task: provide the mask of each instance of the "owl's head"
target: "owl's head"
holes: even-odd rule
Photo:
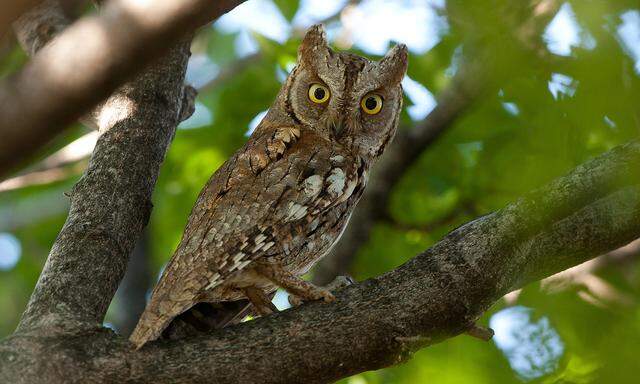
[[[380,155],[396,133],[403,97],[401,83],[407,68],[407,50],[405,45],[400,44],[392,49],[379,61],[372,61],[348,52],[335,52],[329,47],[322,25],[315,25],[308,30],[299,48],[297,64],[287,80],[279,97],[283,103],[287,114],[296,121],[314,130],[324,138],[348,148],[355,154],[367,159],[372,159]]]

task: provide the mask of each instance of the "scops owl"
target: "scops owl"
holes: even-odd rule
[[[174,318],[199,303],[215,303],[248,299],[257,315],[272,312],[271,296],[278,286],[300,300],[334,300],[333,295],[327,290],[300,279],[339,239],[366,185],[369,169],[395,135],[402,105],[401,81],[407,69],[407,51],[405,45],[397,45],[378,63],[347,52],[336,52],[329,48],[323,27],[317,24],[307,32],[299,48],[297,62],[268,112],[244,146],[216,171],[200,194],[190,216],[181,242],[163,273],[139,322],[130,339],[137,348],[158,337]]]

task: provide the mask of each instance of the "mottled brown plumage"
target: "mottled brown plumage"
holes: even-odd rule
[[[332,51],[328,46],[322,26],[314,26],[307,33],[299,49],[298,64],[291,73],[268,113],[247,142],[211,178],[201,193],[193,209],[181,242],[163,274],[131,338],[136,347],[157,338],[174,318],[198,303],[216,303],[249,299],[258,314],[271,313],[270,295],[279,286],[303,300],[334,300],[330,292],[300,279],[338,240],[366,184],[369,168],[395,134],[402,102],[401,80],[406,70],[407,56],[405,46],[397,46],[379,62],[373,62],[352,54]]]

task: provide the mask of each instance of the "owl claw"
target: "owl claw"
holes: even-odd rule
[[[291,306],[294,307],[301,306],[299,305],[303,304],[303,300],[298,296],[290,294],[288,297],[288,301]]]
[[[322,298],[324,302],[329,303],[333,302],[337,299],[335,297],[330,291],[322,289],[321,292]]]
[[[288,298],[289,303],[294,307],[298,306],[302,304],[306,301],[321,300],[327,303],[330,303],[336,300],[335,296],[327,289],[320,288],[316,291],[312,300],[305,300],[299,296],[292,294],[289,295]]]

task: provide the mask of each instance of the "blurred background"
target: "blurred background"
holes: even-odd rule
[[[195,114],[180,125],[163,166],[156,190],[150,224],[134,252],[127,275],[108,313],[106,325],[126,335],[131,330],[150,290],[179,240],[194,200],[207,179],[247,138],[260,121],[295,62],[297,46],[307,26],[322,21],[334,47],[377,59],[397,41],[408,45],[411,63],[403,84],[406,97],[400,135],[426,129],[437,132],[410,149],[418,153],[391,184],[389,193],[376,201],[382,213],[370,219],[366,234],[344,246],[352,257],[321,266],[323,276],[309,276],[317,280],[329,279],[331,274],[349,272],[357,281],[376,276],[401,264],[434,243],[452,229],[476,217],[501,208],[524,193],[562,175],[585,160],[640,135],[640,5],[637,0],[512,1],[378,0],[250,0],[199,32],[193,44],[187,78],[199,91]],[[487,343],[463,335],[419,352],[406,364],[345,379],[343,383],[505,383],[532,382],[555,383],[636,383],[640,338],[640,241],[508,295],[491,308],[480,322],[495,329],[495,338]],[[65,194],[81,176],[99,134],[78,124],[56,139],[27,167],[0,184],[0,339],[14,330],[52,245],[67,215],[68,201]],[[19,69],[28,60],[12,36],[0,40],[0,78]],[[75,15],[93,11],[80,3]],[[278,294],[275,302],[284,308],[284,295]]]

